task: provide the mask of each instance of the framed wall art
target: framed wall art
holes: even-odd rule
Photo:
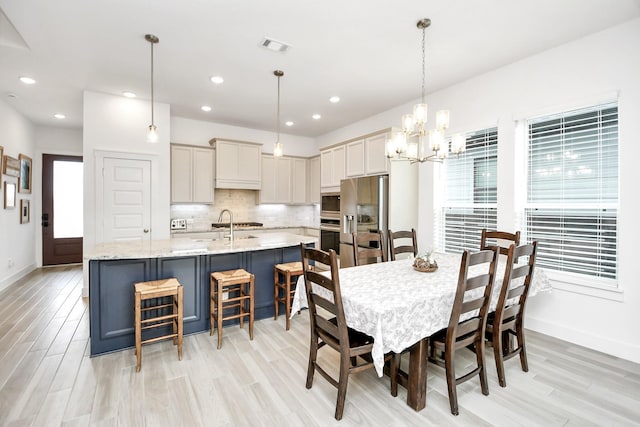
[[[16,200],[16,183],[4,181],[4,209],[10,209],[15,208]]]
[[[7,155],[3,155],[2,168],[2,173],[9,176],[18,177],[20,173],[20,164],[19,160]]]
[[[30,194],[32,190],[32,159],[24,154],[19,154],[20,168],[20,174],[18,180],[18,192],[23,193]]]
[[[23,224],[29,223],[30,219],[30,203],[28,199],[21,199],[20,202],[20,211],[21,209],[20,223]]]

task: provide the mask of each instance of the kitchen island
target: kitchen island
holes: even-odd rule
[[[257,233],[230,242],[226,240],[176,238],[146,242],[112,242],[99,244],[84,256],[89,263],[89,292],[91,351],[92,356],[127,348],[134,347],[134,306],[133,283],[175,277],[184,286],[184,334],[209,331],[209,276],[211,272],[242,268],[255,275],[255,319],[273,317],[273,265],[300,260],[300,243],[315,244],[317,238],[287,233]]]

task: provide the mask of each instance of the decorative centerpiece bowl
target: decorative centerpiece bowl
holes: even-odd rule
[[[438,268],[437,262],[436,262],[431,253],[430,253],[426,255],[419,255],[414,258],[413,267],[416,271],[423,272],[435,272]]]

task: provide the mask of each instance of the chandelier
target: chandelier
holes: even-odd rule
[[[280,70],[276,70],[272,72],[277,78],[277,103],[276,124],[276,128],[277,134],[273,152],[274,157],[283,157],[283,147],[280,141],[280,79],[284,74],[284,72]]]
[[[387,143],[387,157],[393,159],[408,160],[413,163],[418,162],[422,163],[428,161],[441,162],[448,156],[449,148],[449,143],[445,137],[445,131],[449,126],[449,118],[450,114],[448,110],[437,111],[435,128],[430,130],[426,129],[428,108],[425,99],[425,64],[426,30],[431,24],[431,19],[425,18],[417,22],[417,28],[422,30],[422,71],[421,102],[413,106],[413,114],[406,114],[402,116],[402,130],[395,133]],[[451,153],[458,155],[465,151],[465,136],[460,134],[456,134],[451,137]]]

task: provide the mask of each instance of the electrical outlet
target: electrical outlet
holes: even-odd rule
[[[12,268],[14,266],[14,262],[10,257],[8,260],[8,268]]]
[[[185,230],[187,227],[187,220],[185,219],[172,219],[170,223],[170,229],[173,230]]]

